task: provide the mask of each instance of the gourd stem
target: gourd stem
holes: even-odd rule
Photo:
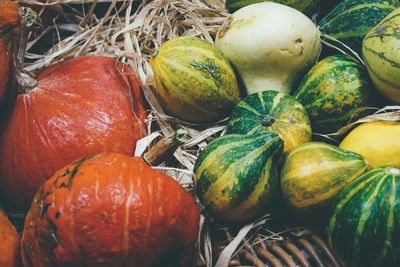
[[[158,165],[172,156],[176,149],[187,140],[188,134],[187,132],[179,128],[172,136],[167,138],[163,138],[159,141],[147,152],[143,155],[143,159],[151,166],[154,165]]]
[[[260,119],[261,125],[265,127],[268,127],[272,125],[275,121],[274,117],[270,114],[265,114],[267,115],[262,115]]]
[[[41,29],[41,22],[36,12],[29,8],[22,7],[18,10],[20,17],[20,28],[17,39],[17,48],[13,55],[16,72],[17,90],[18,94],[27,94],[31,89],[35,88],[37,84],[36,80],[24,71],[24,59],[28,41],[29,33],[32,31],[30,30],[37,31]]]

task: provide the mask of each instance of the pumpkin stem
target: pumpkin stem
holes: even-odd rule
[[[42,27],[40,19],[35,11],[30,8],[25,7],[21,7],[18,11],[20,16],[21,23],[20,28],[18,35],[18,40],[17,42],[18,46],[15,53],[13,54],[16,71],[16,75],[17,87],[18,94],[27,94],[31,89],[35,88],[37,84],[36,80],[24,71],[24,59],[28,41],[29,34],[31,30],[35,31],[39,31]]]
[[[159,141],[147,152],[143,155],[143,159],[150,165],[157,165],[161,163],[170,157],[177,148],[186,141],[188,137],[188,133],[185,130],[179,129],[173,133],[173,135],[168,138],[164,137]]]
[[[268,127],[272,125],[275,121],[274,117],[270,114],[266,114],[268,115],[262,115],[260,119],[261,125],[265,127]]]

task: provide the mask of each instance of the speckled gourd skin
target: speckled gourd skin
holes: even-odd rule
[[[377,93],[372,83],[364,66],[356,62],[346,55],[334,55],[326,58],[320,61],[304,76],[293,96],[304,106],[307,111],[311,121],[311,126],[314,132],[325,133],[335,132],[342,127],[362,116],[366,113],[366,107],[373,107],[376,99]]]
[[[362,48],[364,61],[372,81],[378,90],[389,99],[397,103],[400,103],[400,24],[400,8],[398,8],[388,15],[378,24],[368,32],[364,39]]]
[[[346,0],[339,4],[318,23],[321,33],[326,34],[337,39],[347,45],[361,56],[362,52],[362,45],[364,36],[377,24],[400,5],[398,0]],[[333,42],[328,40],[327,40],[329,42]]]
[[[183,120],[200,123],[209,122],[214,122],[228,116],[233,108],[240,100],[241,96],[234,71],[225,55],[212,44],[209,42],[196,37],[184,36],[186,37],[176,37],[162,44],[152,56],[149,61],[154,73],[154,87],[156,96],[166,113]]]
[[[282,195],[284,200],[287,205],[300,214],[301,212],[314,213],[328,207],[344,187],[356,179],[371,168],[362,155],[341,149],[332,145],[320,142],[308,142],[297,147],[291,151],[284,161],[280,176],[280,180]]]

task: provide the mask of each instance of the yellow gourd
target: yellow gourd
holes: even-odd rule
[[[386,121],[378,121],[374,122],[370,122],[359,125],[348,134],[341,143],[339,147],[343,149],[358,153],[364,156],[365,158],[373,168],[380,166],[391,166],[400,167],[400,122]]]

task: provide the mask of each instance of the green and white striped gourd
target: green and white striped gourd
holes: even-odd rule
[[[363,266],[374,267],[391,267],[400,266],[400,169],[386,166],[373,169],[358,178],[344,189],[338,196],[333,204],[329,222],[327,229],[328,242],[338,255],[346,262],[346,266],[350,266],[359,267]]]
[[[272,132],[261,132],[250,135],[231,134],[220,137],[211,142],[202,152],[198,158],[194,168],[194,172],[197,178],[197,195],[208,211],[216,217],[229,222],[239,222],[248,220],[256,217],[267,211],[268,205],[278,191],[278,161],[282,154],[283,146],[283,142],[278,135]]]

